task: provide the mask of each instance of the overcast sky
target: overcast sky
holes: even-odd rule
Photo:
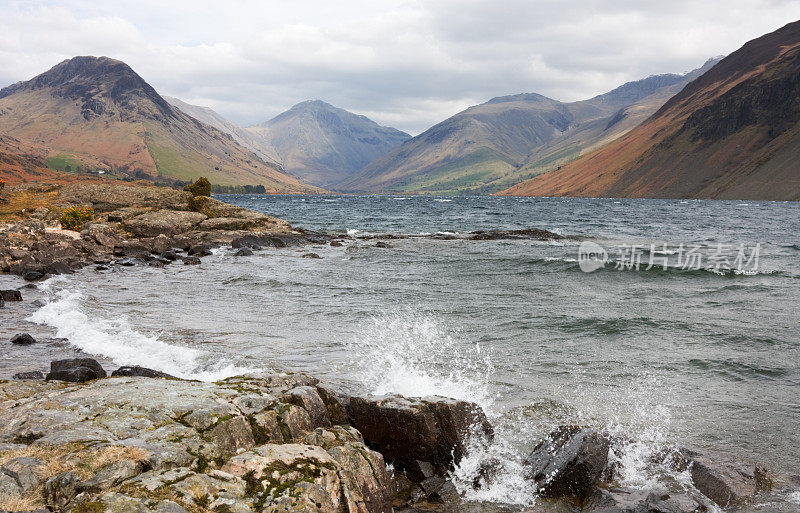
[[[2,0],[0,22],[0,86],[31,78],[67,58],[77,55],[105,55],[125,61],[159,91],[195,104],[209,106],[242,126],[263,122],[303,99],[320,99],[414,134],[467,107],[500,95],[534,91],[562,101],[584,99],[650,74],[687,71],[700,66],[709,57],[730,53],[747,41],[800,18],[800,0],[657,1],[635,0],[605,1],[438,0],[238,1],[225,0],[19,1]]]

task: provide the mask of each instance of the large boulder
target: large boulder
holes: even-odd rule
[[[683,458],[683,466],[689,469],[695,488],[722,508],[740,504],[751,498],[760,490],[768,489],[771,484],[766,472],[763,468],[755,464],[738,460],[725,455],[689,449],[682,449],[679,456]]]
[[[122,366],[112,372],[111,376],[116,377],[139,377],[156,378],[179,379],[163,372],[139,366]]]
[[[75,358],[55,361],[51,362],[51,368],[46,377],[47,381],[54,380],[72,382],[83,382],[96,379],[105,378],[107,374],[100,364],[96,360],[88,358]]]
[[[391,462],[404,469],[417,461],[429,462],[438,468],[449,468],[463,457],[469,437],[474,435],[492,437],[492,429],[483,411],[473,403],[440,397],[406,398],[399,396],[388,396],[375,398],[352,397],[349,405],[353,424],[362,434],[367,444],[381,453]]]
[[[200,212],[168,210],[159,210],[145,213],[123,222],[123,224],[127,230],[136,235],[142,237],[155,237],[161,234],[171,236],[186,232],[194,228],[208,217]]]
[[[547,497],[571,497],[581,499],[588,497],[596,489],[607,463],[610,443],[608,437],[593,430],[574,426],[561,426],[550,434],[536,446],[524,462],[526,478],[534,481],[541,495]]]

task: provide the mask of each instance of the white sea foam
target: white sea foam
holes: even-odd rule
[[[355,229],[347,229],[347,235],[350,236],[354,236],[360,232],[359,230]]]
[[[67,339],[70,344],[87,353],[108,358],[118,365],[138,365],[165,372],[177,377],[207,381],[214,381],[256,370],[240,367],[227,362],[204,363],[206,352],[197,349],[169,344],[160,340],[158,335],[142,333],[133,328],[126,317],[106,318],[87,314],[82,304],[84,297],[81,292],[65,289],[57,290],[63,278],[46,281],[42,289],[52,293],[52,299],[26,319],[32,322],[50,326],[56,329],[56,337]]]

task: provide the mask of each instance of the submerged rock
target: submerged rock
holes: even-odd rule
[[[37,343],[36,339],[27,333],[21,333],[23,334],[18,334],[13,337],[10,342],[15,345],[29,345]]]
[[[546,497],[572,497],[583,499],[589,496],[599,483],[608,460],[609,444],[608,437],[593,430],[571,426],[562,426],[548,435],[543,441],[538,444],[524,462],[525,477],[535,482],[539,490],[539,494]]]
[[[22,296],[20,290],[0,290],[0,299],[11,302],[18,301],[22,301]]]

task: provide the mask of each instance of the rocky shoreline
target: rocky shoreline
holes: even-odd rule
[[[181,380],[138,367],[122,368],[109,377],[93,359],[54,361],[47,379],[0,381],[0,511],[202,513],[232,513],[294,511],[382,513],[393,511],[521,511],[516,508],[462,501],[463,484],[453,483],[451,471],[468,450],[468,441],[490,443],[493,429],[478,405],[442,397],[411,398],[351,395],[304,374],[274,373],[235,377],[214,383]],[[657,491],[619,487],[614,462],[615,439],[603,433],[574,426],[561,426],[534,449],[525,462],[526,477],[535,483],[540,497],[531,511],[586,512],[652,512],[673,513],[714,511],[720,507],[737,510],[773,484],[764,468],[719,455],[685,449],[661,455],[662,463],[690,477],[693,487],[664,475]],[[493,479],[490,460],[471,486],[485,486]]]

